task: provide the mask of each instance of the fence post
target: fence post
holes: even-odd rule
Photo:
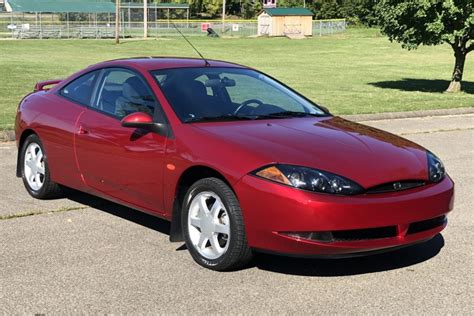
[[[40,15],[40,35],[39,33],[40,37],[41,40],[42,36],[42,14],[40,11],[39,15],[40,13],[39,17]]]
[[[12,38],[14,38],[14,31],[15,31],[13,27],[13,11],[12,9],[11,16],[11,21],[10,26],[11,30]]]
[[[143,2],[144,6],[144,10],[143,14],[144,18],[143,20],[144,34],[143,38],[145,38],[145,40],[148,36],[148,0],[144,0]]]
[[[321,38],[322,34],[322,21],[319,21],[319,35]]]
[[[122,33],[122,37],[124,40],[126,36],[124,27],[123,26],[125,20],[125,16],[124,12],[121,12],[120,16],[121,18],[120,29]]]
[[[67,19],[67,28],[68,38],[70,38],[70,33],[69,18],[69,12],[66,13]]]

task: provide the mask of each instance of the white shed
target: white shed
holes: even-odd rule
[[[313,13],[309,10],[305,8],[264,8],[258,16],[258,36],[287,36],[291,35],[312,36],[313,32],[312,23]]]

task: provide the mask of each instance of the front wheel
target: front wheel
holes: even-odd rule
[[[194,260],[200,265],[213,270],[221,271],[234,269],[242,266],[250,260],[252,255],[250,248],[248,247],[242,215],[238,201],[233,191],[222,180],[215,178],[205,178],[194,183],[187,192],[183,205],[182,224],[186,245]]]
[[[29,194],[35,198],[42,199],[46,199],[59,197],[61,194],[61,189],[58,184],[51,181],[49,168],[46,154],[43,146],[38,136],[33,134],[26,138],[21,149],[19,162],[21,165],[21,173],[24,184]]]

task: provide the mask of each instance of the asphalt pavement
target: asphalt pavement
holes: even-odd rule
[[[385,314],[472,314],[474,310],[474,220],[472,195],[474,184],[474,113],[464,115],[370,121],[364,123],[401,135],[429,148],[443,160],[449,173],[456,183],[455,210],[450,214],[448,228],[429,242],[394,252],[360,258],[333,260],[299,259],[259,254],[244,270],[222,273],[210,271],[195,264],[182,243],[168,243],[169,224],[164,221],[106,201],[76,192],[69,192],[67,198],[48,201],[33,200],[26,192],[20,179],[15,178],[16,150],[14,143],[0,144],[0,314],[133,313],[233,313],[268,314],[278,313]]]

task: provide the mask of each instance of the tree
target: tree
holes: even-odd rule
[[[313,11],[316,19],[328,19],[345,18],[350,24],[362,24],[370,27],[378,24],[378,19],[375,13],[375,6],[379,0],[319,0],[315,1],[307,0],[306,3],[307,8]],[[301,6],[301,1],[297,1],[298,5],[296,6]],[[278,1],[279,5],[282,3],[281,0]]]
[[[262,5],[262,1],[258,0],[243,0],[242,2],[241,13],[242,17],[246,19],[253,18],[260,12],[263,6]]]
[[[222,0],[202,0],[204,12],[205,12],[213,17],[217,16],[221,11],[222,9]]]
[[[455,59],[455,64],[451,82],[447,90],[449,92],[459,92],[461,89],[461,83],[467,54],[474,50],[474,12],[473,14],[474,0],[381,0],[377,7],[382,33],[386,34],[391,41],[395,41],[402,43],[402,47],[409,49],[415,49],[420,45],[438,45],[442,43],[447,43],[453,48]]]

